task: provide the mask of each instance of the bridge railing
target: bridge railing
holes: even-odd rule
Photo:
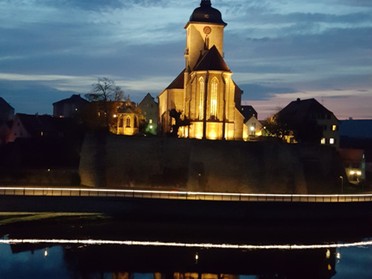
[[[60,187],[53,188],[33,187],[0,187],[0,196],[31,196],[82,197],[101,197],[134,198],[145,199],[149,198],[154,199],[167,199],[190,200],[219,201],[263,202],[317,202],[321,203],[328,202],[372,202],[372,194],[331,194],[325,195],[307,194],[259,194],[237,193],[198,192],[180,191],[141,190],[123,189],[70,188]]]

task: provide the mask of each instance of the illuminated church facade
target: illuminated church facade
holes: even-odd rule
[[[220,11],[212,7],[210,0],[202,0],[199,7],[195,9],[185,27],[186,31],[185,68],[168,87],[159,94],[159,117],[161,128],[164,133],[172,132],[175,119],[170,116],[169,111],[174,110],[182,113],[181,118],[187,119],[191,125],[181,126],[178,131],[178,137],[188,138],[222,140],[243,140],[245,127],[244,117],[240,111],[242,90],[236,85],[232,78],[232,72],[225,61],[223,47],[224,29],[227,24],[223,21]]]

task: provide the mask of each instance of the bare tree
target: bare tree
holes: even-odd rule
[[[91,92],[85,95],[88,100],[93,101],[101,101],[105,102],[114,101],[123,101],[124,97],[124,93],[122,89],[118,86],[116,86],[114,81],[108,78],[104,77],[102,78],[98,78],[98,79],[97,83],[92,84],[92,88]]]
[[[190,120],[185,116],[182,117],[182,112],[175,109],[171,109],[169,112],[170,117],[173,118],[174,118],[174,125],[172,125],[172,129],[169,134],[170,136],[174,137],[178,137],[178,132],[180,127],[187,126],[191,125],[190,124]]]
[[[118,86],[116,86],[114,81],[108,78],[104,77],[98,79],[97,83],[92,84],[92,88],[90,93],[86,94],[85,96],[91,103],[89,110],[89,116],[87,117],[87,121],[90,125],[89,126],[95,129],[103,129],[109,131],[111,127],[115,121],[113,118],[117,111],[118,103],[123,102],[124,98],[124,93],[122,89]]]

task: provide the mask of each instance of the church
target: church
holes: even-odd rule
[[[186,48],[184,53],[185,67],[181,72],[159,96],[159,114],[160,126],[163,133],[171,133],[176,120],[170,116],[170,111],[174,110],[180,113],[182,119],[187,120],[188,125],[180,126],[178,130],[178,137],[187,138],[218,140],[242,140],[246,131],[243,114],[241,112],[241,96],[243,92],[235,83],[232,78],[232,72],[224,59],[224,29],[227,24],[223,21],[221,12],[213,7],[210,0],[201,0],[200,7],[195,9],[185,27],[186,31]]]

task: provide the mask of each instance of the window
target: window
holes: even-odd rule
[[[205,86],[204,79],[201,77],[199,80],[199,104],[198,109],[199,119],[203,119],[204,115],[204,104]]]
[[[215,77],[212,81],[211,88],[211,94],[210,109],[210,113],[212,118],[216,118],[217,116],[217,108],[218,102],[217,98],[218,94],[218,82],[216,78]]]
[[[332,131],[336,131],[337,129],[337,125],[332,125]]]
[[[138,121],[137,117],[134,117],[134,128],[137,128],[138,126]]]
[[[130,117],[127,117],[126,120],[126,127],[131,127],[130,123],[131,121],[130,122]]]
[[[325,144],[326,143],[326,139],[324,138],[321,139],[321,144]]]
[[[334,138],[330,138],[329,141],[329,142],[331,145],[335,144],[335,139]]]

